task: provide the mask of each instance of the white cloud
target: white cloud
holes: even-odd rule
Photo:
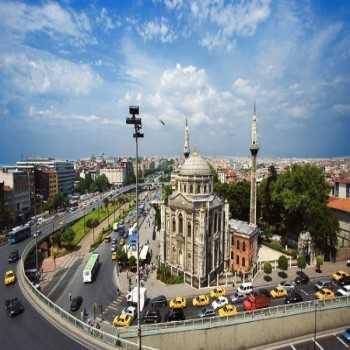
[[[73,44],[80,45],[95,41],[91,34],[91,27],[89,19],[84,12],[78,13],[72,10],[68,10],[61,7],[58,3],[50,2],[41,5],[29,5],[18,2],[2,2],[0,5],[0,26],[13,33],[19,35],[25,35],[26,33],[42,31],[54,39],[58,35],[63,35],[68,37]]]
[[[324,29],[317,32],[316,36],[314,38],[310,47],[310,58],[314,60],[318,59],[322,54],[323,52],[328,46],[330,44],[334,41],[342,29],[343,28],[343,24],[339,22],[330,25]]]
[[[112,30],[116,28],[116,27],[120,27],[122,24],[120,20],[113,20],[109,14],[107,9],[104,7],[103,7],[100,12],[96,19],[96,23],[100,25],[107,32]]]
[[[156,19],[146,22],[138,27],[138,32],[142,37],[145,41],[149,41],[153,40],[155,41],[159,41],[163,43],[170,43],[174,41],[177,37],[176,33],[172,29],[169,22],[166,18],[162,17],[160,19]]]
[[[333,109],[337,112],[341,114],[349,114],[350,112],[350,104],[335,104],[334,106],[333,104]]]
[[[259,88],[256,84],[256,86],[252,85],[250,81],[241,78],[237,78],[234,82],[232,86],[235,92],[239,95],[245,96],[246,97],[250,99],[252,99],[256,97],[259,90]]]
[[[305,107],[307,106],[295,106],[287,108],[286,107],[286,111],[289,116],[296,118],[306,117],[307,115],[308,109]]]
[[[181,8],[183,4],[183,0],[164,0],[164,3],[167,8],[172,10],[175,9],[181,9]]]
[[[76,95],[76,96],[89,94],[94,87],[102,82],[102,78],[91,69],[90,66],[83,64],[77,64],[63,59],[59,59],[49,55],[40,55],[24,53],[8,54],[0,57],[0,70],[12,83],[18,90],[25,93],[42,94],[52,93],[53,94]]]

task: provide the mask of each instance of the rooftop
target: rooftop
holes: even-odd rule
[[[211,171],[208,162],[197,153],[193,152],[190,156],[190,157],[186,159],[183,165],[181,166],[180,171],[180,175],[187,176],[209,176],[211,175]]]
[[[331,198],[328,203],[327,206],[330,208],[338,210],[345,212],[350,213],[350,199],[345,199]]]
[[[240,234],[242,234],[250,237],[255,235],[256,234],[257,234],[258,229],[256,225],[252,225],[245,221],[230,219],[229,222],[229,228],[233,230]]]

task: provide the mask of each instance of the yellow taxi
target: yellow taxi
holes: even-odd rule
[[[192,301],[193,306],[205,306],[209,304],[209,297],[206,295],[201,295],[194,297]]]
[[[276,287],[270,291],[270,294],[272,298],[279,298],[286,297],[288,293],[287,294],[287,290],[283,287],[281,286],[278,286]]]
[[[133,319],[132,318],[129,314],[123,313],[115,317],[112,323],[114,327],[127,327],[131,325]]]
[[[332,276],[333,280],[338,281],[344,277],[346,277],[350,276],[349,273],[345,272],[341,270],[338,271],[332,274]]]
[[[11,270],[10,270],[6,272],[4,278],[4,284],[7,285],[14,284],[16,281],[16,277],[15,273]]]
[[[221,317],[233,316],[234,315],[238,312],[236,307],[234,305],[230,304],[226,304],[225,306],[219,309],[218,314]]]
[[[112,258],[111,256],[112,260],[117,260],[117,252],[115,251],[112,252]]]
[[[335,295],[333,291],[327,288],[324,288],[314,294],[315,298],[321,301],[327,300],[331,300],[335,299]]]
[[[222,287],[218,287],[211,290],[210,291],[210,297],[214,299],[215,299],[221,296],[225,296],[226,294],[226,289]]]
[[[169,307],[172,309],[182,309],[186,307],[186,299],[184,297],[180,297],[180,296],[173,299],[171,299],[169,303]]]

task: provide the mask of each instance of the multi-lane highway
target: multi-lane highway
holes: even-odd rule
[[[0,308],[0,322],[1,326],[0,339],[1,349],[27,350],[32,349],[38,350],[42,349],[49,350],[78,350],[87,348],[61,333],[36,312],[34,308],[25,300],[17,283],[11,286],[5,286],[3,282],[3,276],[8,269],[16,270],[16,264],[8,264],[8,257],[11,251],[17,250],[21,253],[29,240],[25,240],[14,245],[7,245],[0,247],[0,273],[1,277],[0,290],[0,303],[3,305]],[[129,191],[135,185],[131,185],[120,189],[106,193],[92,201],[86,207],[78,209],[74,212],[68,213],[64,213],[50,217],[42,224],[32,228],[32,233],[40,229],[42,237],[46,236],[69,223],[74,221],[81,217],[93,209],[101,205],[105,196],[115,196],[121,193]],[[5,311],[5,300],[14,297],[18,297],[23,303],[25,310],[22,314],[12,319],[10,319]]]

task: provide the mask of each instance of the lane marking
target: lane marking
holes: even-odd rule
[[[320,350],[325,350],[316,340],[315,342],[316,344]]]
[[[293,350],[297,350],[293,344],[290,344],[290,346]]]
[[[349,348],[349,345],[342,339],[338,336],[335,335],[336,339],[342,343],[345,347]]]

